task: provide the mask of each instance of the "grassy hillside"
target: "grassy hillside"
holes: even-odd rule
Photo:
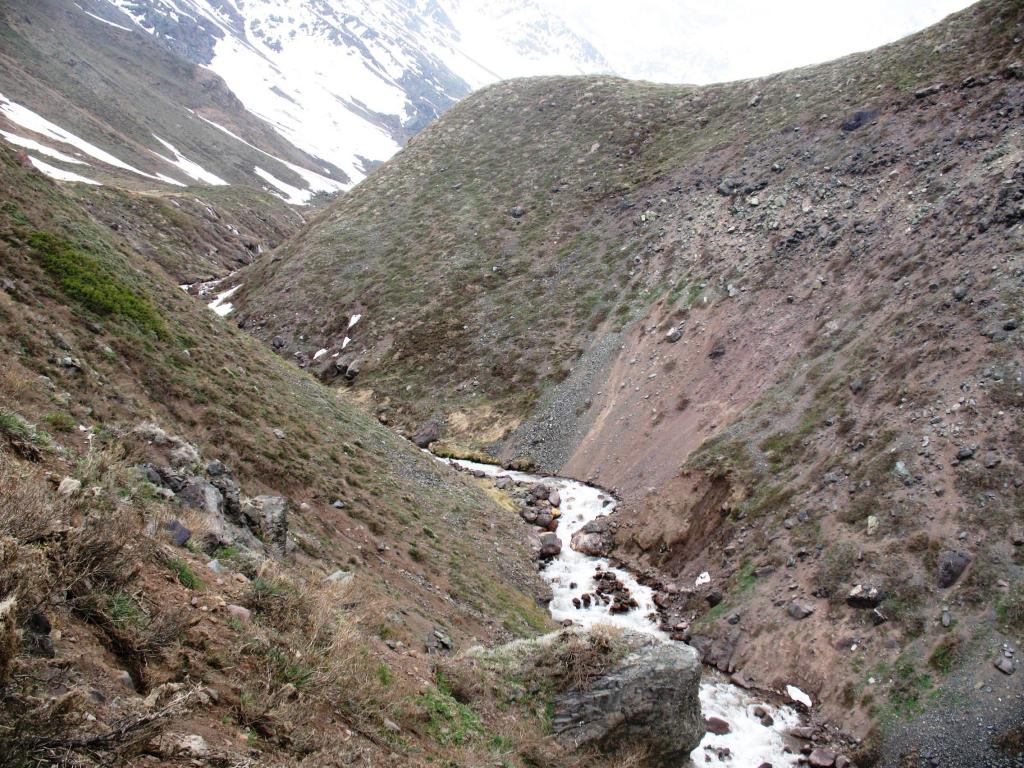
[[[722,219],[747,217],[747,197],[801,185],[801,176],[857,154],[863,172],[890,137],[928,108],[941,111],[967,75],[997,73],[1017,55],[1017,3],[983,3],[934,28],[877,51],[763,79],[701,88],[634,83],[610,78],[543,78],[499,84],[475,94],[441,119],[274,258],[253,268],[239,297],[243,324],[265,338],[282,335],[289,351],[340,350],[351,313],[364,314],[344,357],[364,358],[357,384],[374,391],[376,403],[392,407],[397,422],[411,424],[431,414],[453,416],[451,425],[486,443],[530,413],[540,397],[568,375],[595,340],[638,319],[655,300],[694,301],[706,284],[742,267],[741,248],[769,254],[787,234],[786,222],[765,222],[775,227],[728,255],[692,236],[685,251],[675,235],[684,234],[696,206],[714,207]],[[840,126],[865,110],[880,128],[847,133]],[[916,98],[917,90],[944,83],[942,95]],[[725,274],[712,272],[708,260],[717,258]]]
[[[967,763],[996,760],[998,735],[1012,747],[1022,680],[993,666],[1021,637],[1024,432],[1021,409],[1024,282],[1022,131],[1024,5],[1006,0],[980,3],[930,29],[879,50],[762,79],[700,88],[633,83],[607,78],[550,78],[503,83],[468,98],[278,252],[241,275],[239,323],[289,353],[324,349],[362,365],[350,384],[329,357],[321,369],[402,427],[439,417],[453,441],[484,446],[505,456],[523,455],[621,493],[616,553],[661,589],[666,623],[699,646],[706,663],[775,691],[794,682],[813,696],[816,713],[859,741],[864,765],[929,748]],[[878,615],[846,601],[857,584],[882,587]],[[945,562],[967,564],[952,584],[939,583]],[[962,740],[942,730],[947,712],[956,712]],[[705,570],[713,581],[691,587]]]
[[[134,764],[140,751],[169,766],[200,755],[192,736],[200,736],[215,764],[327,764],[328,758],[413,765],[441,754],[496,754],[487,743],[494,721],[476,720],[472,737],[453,747],[435,734],[453,701],[433,684],[424,642],[455,645],[536,633],[549,625],[546,611],[535,602],[542,589],[514,516],[480,486],[440,466],[181,291],[157,263],[132,249],[134,230],[112,231],[102,216],[112,204],[109,190],[91,199],[22,168],[7,151],[0,152],[0,177],[7,194],[0,208],[0,439],[0,552],[3,596],[16,599],[0,608],[1,763],[34,766],[67,750],[74,764]],[[143,468],[170,463],[203,478],[230,478],[243,497],[282,496],[288,507],[287,537],[267,519],[247,518],[232,544],[225,544],[221,517],[187,505],[187,494]],[[176,519],[194,533],[184,548],[171,543],[162,525]],[[353,574],[338,585],[323,579],[338,568]]]

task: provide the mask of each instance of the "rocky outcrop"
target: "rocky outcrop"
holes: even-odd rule
[[[640,746],[647,749],[643,764],[652,768],[676,768],[687,760],[689,754],[698,744],[706,731],[698,696],[701,668],[696,652],[690,647],[679,644],[656,644],[642,648],[628,655],[607,674],[592,681],[585,687],[572,690],[555,698],[552,728],[560,744],[578,749],[593,748],[612,753]]]
[[[286,550],[288,527],[287,515],[288,509],[288,500],[280,496],[262,495],[251,499],[247,499],[242,502],[242,515],[249,528],[260,531],[268,544],[272,546],[278,553],[284,554]]]

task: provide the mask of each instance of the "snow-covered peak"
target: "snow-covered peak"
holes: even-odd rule
[[[102,7],[106,21],[141,29],[171,50],[220,75],[249,111],[260,117],[295,146],[349,177],[348,187],[362,179],[371,168],[393,155],[408,139],[472,89],[503,78],[543,74],[577,74],[609,71],[607,63],[593,47],[533,0],[195,0],[95,0],[87,15]]]

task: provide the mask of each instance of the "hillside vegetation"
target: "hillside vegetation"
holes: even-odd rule
[[[100,190],[94,199],[51,182],[2,151],[0,155],[0,341],[4,363],[0,378],[0,579],[0,763],[11,765],[185,764],[197,758],[215,765],[410,765],[443,756],[514,754],[520,744],[545,737],[539,724],[523,726],[520,738],[489,742],[503,715],[460,709],[435,681],[425,652],[536,633],[549,627],[542,588],[514,517],[476,482],[446,469],[185,294],[161,267],[132,248],[137,221],[128,207],[129,231],[112,230],[102,217],[115,193]],[[453,716],[472,718],[473,732],[454,744],[438,735]],[[185,228],[166,235],[187,239]]]
[[[777,689],[793,681],[812,694],[816,712],[861,741],[862,763],[952,741],[929,712],[992,712],[990,721],[961,718],[964,736],[954,749],[992,748],[991,735],[1018,723],[1021,677],[994,666],[1019,642],[1024,528],[1021,313],[1024,309],[1024,112],[1024,5],[991,0],[891,46],[762,79],[699,88],[635,83],[609,78],[545,78],[503,83],[469,97],[272,256],[240,273],[238,323],[375,409],[379,417],[403,430],[436,418],[450,443],[524,460],[617,490],[627,503],[618,510],[617,554],[661,589],[666,623],[700,648],[705,661],[755,686]],[[856,586],[881,588],[870,601],[848,596]]]

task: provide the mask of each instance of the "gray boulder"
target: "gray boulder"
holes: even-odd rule
[[[183,504],[203,512],[211,516],[220,515],[223,509],[224,498],[220,491],[212,484],[202,478],[192,477],[187,480],[177,495]]]
[[[698,696],[701,668],[696,652],[688,646],[680,644],[655,644],[640,649],[627,656],[609,673],[590,682],[585,690],[574,689],[555,697],[552,728],[556,738],[565,746],[577,749],[594,748],[606,753],[638,747],[647,748],[643,764],[649,768],[675,768],[686,763],[689,754],[699,743],[706,731]]]
[[[561,543],[557,535],[553,533],[545,533],[540,538],[540,546],[539,557],[542,559],[550,559],[559,555],[561,551]]]
[[[571,545],[574,550],[593,557],[606,557],[611,553],[614,543],[613,539],[608,529],[606,516],[601,516],[589,522],[574,533],[571,540]]]
[[[288,509],[288,500],[280,496],[262,495],[254,498],[244,500],[241,505],[243,517],[250,529],[262,532],[267,543],[280,553],[284,554],[286,550],[288,527],[287,515]]]
[[[412,441],[417,447],[426,448],[432,443],[440,439],[441,435],[441,429],[439,423],[433,420],[422,423],[413,436]]]
[[[958,550],[943,550],[938,557],[937,583],[940,588],[947,588],[955,584],[964,571],[971,560],[970,556],[965,552]]]

